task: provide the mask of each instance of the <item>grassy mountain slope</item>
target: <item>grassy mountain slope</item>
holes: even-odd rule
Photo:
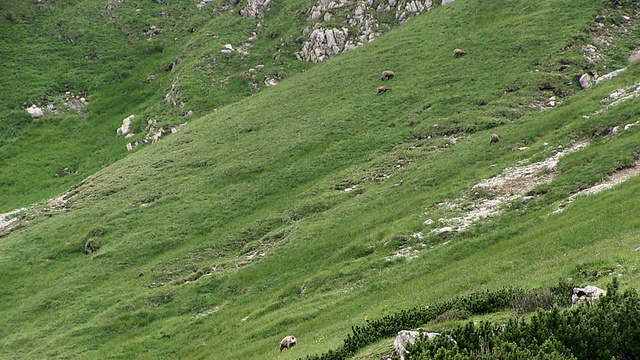
[[[180,124],[206,114],[215,108],[250,95],[265,87],[261,80],[267,76],[282,79],[313,65],[295,59],[292,37],[299,36],[302,13],[292,17],[285,5],[273,4],[268,21],[240,17],[235,9],[223,10],[226,1],[211,2],[202,10],[194,2],[109,1],[95,0],[27,2],[10,0],[0,3],[0,60],[1,90],[4,95],[0,101],[0,184],[3,190],[0,200],[0,211],[5,212],[56,196],[89,175],[127,155],[125,144],[144,137],[148,120],[154,120],[160,126]],[[130,139],[114,136],[123,119],[132,114],[136,116],[131,127],[136,136]],[[254,38],[247,55],[220,53],[226,43],[237,47],[250,37]],[[47,110],[43,118],[33,119],[24,110],[32,105],[44,108],[54,104],[56,112]],[[86,98],[87,102],[84,106],[69,107],[69,95]],[[302,7],[303,2],[293,2],[286,6]],[[274,60],[277,49],[282,49],[280,57]],[[249,72],[259,65],[263,67],[256,73]],[[282,35],[273,39],[275,33]]]
[[[623,75],[581,92],[576,77],[591,66],[581,52],[588,39],[590,26],[604,5],[596,1],[458,1],[417,18],[372,43],[288,78],[279,85],[193,120],[184,130],[102,169],[69,192],[61,204],[30,208],[14,231],[0,236],[0,358],[93,358],[292,359],[336,348],[352,325],[401,309],[431,303],[475,290],[549,285],[572,277],[577,283],[603,283],[608,275],[619,275],[624,286],[635,286],[640,279],[636,254],[639,220],[630,213],[639,206],[637,176],[596,196],[580,197],[557,214],[553,212],[568,196],[634,164],[638,149],[637,126],[611,134],[603,130],[636,122],[640,105],[630,100],[607,108],[612,91],[635,84],[640,68],[632,64]],[[481,220],[462,233],[428,234],[441,224],[424,225],[425,220],[451,217],[460,212],[438,204],[490,197],[472,186],[519,164],[543,160],[579,141],[590,141],[587,147],[562,157],[552,173],[555,179],[528,192],[536,197],[525,205],[520,198],[507,205],[500,216]],[[375,95],[381,70],[394,69],[391,92]],[[280,354],[276,343],[292,332],[301,344]],[[627,45],[622,43],[607,65],[616,67]],[[417,258],[392,257],[411,245]],[[468,56],[453,59],[453,48],[468,49]],[[499,133],[503,141],[489,146],[489,134]],[[551,96],[563,102],[553,109],[545,106]],[[98,250],[87,255],[84,250],[88,241]],[[422,239],[409,236],[419,231],[426,236]]]

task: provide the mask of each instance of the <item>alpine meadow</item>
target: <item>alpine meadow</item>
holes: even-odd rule
[[[0,359],[640,359],[640,127],[640,0],[340,0],[4,0],[0,2],[0,282]],[[400,333],[419,337],[399,347]],[[577,299],[596,287],[601,298]]]

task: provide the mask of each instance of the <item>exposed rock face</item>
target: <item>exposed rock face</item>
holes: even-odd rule
[[[391,24],[379,23],[377,19],[379,15],[393,11],[398,24],[405,22],[408,18],[430,10],[435,6],[432,0],[384,0],[374,7],[374,0],[320,0],[310,9],[309,24],[302,32],[302,49],[296,53],[296,57],[301,60],[313,62],[320,62],[339,53],[344,52],[371,41],[391,28]],[[351,31],[345,27],[330,27],[323,24],[329,21],[335,22],[337,18],[341,23],[349,25]],[[442,0],[442,6],[455,0]]]
[[[572,307],[583,301],[586,301],[592,304],[599,298],[602,296],[606,296],[606,291],[594,286],[588,285],[583,288],[574,288],[571,300]]]
[[[583,89],[587,89],[593,86],[593,80],[594,80],[592,75],[588,73],[584,73],[579,79],[579,82],[581,86]]]
[[[27,209],[25,208],[21,208],[4,214],[0,214],[0,230],[2,230],[19,221],[20,217],[19,216],[23,213],[27,211]]]
[[[602,82],[600,81],[605,81],[617,76],[624,72],[627,68],[622,68],[599,77],[595,74],[591,73],[586,73],[581,76],[579,80],[580,85],[583,89],[587,89],[591,87],[595,84]]]
[[[133,136],[133,132],[132,134],[130,129],[132,120],[135,119],[135,115],[131,115],[129,116],[123,120],[123,122],[122,126],[118,128],[116,132],[118,136],[124,136],[128,137]]]
[[[264,13],[269,10],[269,7],[271,0],[249,0],[247,6],[243,9],[239,11],[240,15],[250,18],[264,18]]]
[[[340,29],[336,28],[329,29],[319,28],[312,31],[309,37],[309,40],[304,43],[301,51],[296,54],[296,57],[300,60],[315,62],[319,62],[323,61],[327,58],[349,50],[355,48],[355,44],[352,42],[347,42],[347,37],[349,33],[348,29],[344,27]]]
[[[609,80],[612,78],[617,76],[624,72],[626,69],[627,68],[623,68],[616,70],[595,79],[595,82],[596,84],[602,81]]]

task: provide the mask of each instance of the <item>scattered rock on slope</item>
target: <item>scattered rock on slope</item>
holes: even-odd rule
[[[385,0],[375,5],[373,0],[352,1],[348,0],[320,0],[310,9],[309,24],[302,32],[302,37],[298,42],[303,44],[301,50],[294,55],[300,60],[315,62],[320,62],[339,53],[345,52],[372,40],[381,35],[387,30],[391,29],[391,24],[385,23],[380,23],[377,19],[380,14],[394,12],[396,21],[400,24],[405,22],[411,17],[430,10],[435,6],[433,0]],[[329,22],[335,24],[337,18],[342,27],[329,26]],[[445,5],[455,0],[443,0],[440,4]],[[345,12],[345,8],[353,9]]]
[[[606,291],[594,286],[588,285],[583,288],[574,288],[573,293],[571,299],[571,307],[575,306],[581,302],[586,301],[592,304],[598,299],[602,296],[606,296]]]

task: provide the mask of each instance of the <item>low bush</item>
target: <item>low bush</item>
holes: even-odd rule
[[[422,340],[408,346],[407,359],[553,359],[592,359],[596,360],[625,359],[640,359],[640,329],[637,325],[640,321],[640,299],[636,290],[628,290],[623,293],[618,292],[618,283],[614,280],[608,289],[608,294],[592,305],[585,302],[573,308],[562,308],[555,306],[550,310],[539,309],[529,320],[512,319],[506,324],[483,322],[477,324],[469,323],[463,326],[459,326],[445,336],[439,337],[432,341]]]

